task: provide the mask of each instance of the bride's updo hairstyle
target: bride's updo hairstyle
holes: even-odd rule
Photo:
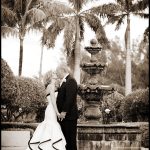
[[[45,88],[46,89],[49,84],[50,84],[53,77],[53,73],[54,75],[53,71],[49,71],[44,75],[43,80]]]

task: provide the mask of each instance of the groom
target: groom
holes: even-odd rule
[[[67,145],[66,146],[66,150],[77,150],[76,138],[77,132],[77,122],[78,114],[76,96],[77,98],[77,83],[75,79],[69,74],[69,69],[67,65],[63,64],[61,66],[57,67],[56,72],[59,78],[62,79],[59,90],[58,89],[57,101],[56,101],[58,109],[60,113],[59,122],[61,126],[63,134],[64,134],[66,141]]]

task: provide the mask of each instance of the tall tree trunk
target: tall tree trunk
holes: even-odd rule
[[[80,17],[76,16],[76,32],[75,47],[75,57],[74,72],[74,77],[79,85],[80,83],[80,31],[79,22],[79,18]]]
[[[23,42],[24,38],[20,37],[20,50],[19,63],[19,75],[20,77],[22,73],[22,69],[23,57]]]
[[[40,63],[39,76],[40,80],[42,76],[42,67],[43,57],[43,53],[44,45],[42,45],[41,50],[41,54]]]
[[[20,38],[19,36],[20,40],[20,49],[19,64],[19,75],[20,77],[22,73],[22,69],[23,57],[23,42],[26,30],[25,28],[25,24],[27,15],[30,5],[32,1],[33,0],[30,0],[27,4],[25,13],[23,17],[22,18],[20,28]],[[22,8],[22,0],[21,1],[21,10]]]
[[[128,14],[127,19],[127,27],[125,35],[125,39],[126,53],[126,64],[125,79],[125,94],[126,96],[132,92],[131,76],[131,56],[130,41],[130,17]]]
[[[124,86],[124,84],[120,70],[119,69],[119,74],[121,85],[122,86]]]

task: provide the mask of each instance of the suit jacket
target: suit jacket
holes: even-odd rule
[[[74,78],[72,78],[69,74],[66,78],[66,82],[63,82],[61,86],[58,90],[57,101],[56,101],[58,109],[58,110],[61,114],[62,111],[67,112],[66,115],[65,120],[73,120],[78,118],[77,100],[77,83]]]

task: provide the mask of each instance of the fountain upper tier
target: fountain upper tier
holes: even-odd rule
[[[110,86],[106,85],[85,85],[81,84],[79,87],[78,92],[79,90],[78,94],[82,97],[81,98],[87,101],[88,102],[97,101],[98,103],[101,99],[102,101],[103,96],[107,94],[107,95],[111,94],[114,90],[114,87],[109,85]]]
[[[91,63],[87,62],[89,63],[84,63],[80,65],[82,69],[83,70],[91,75],[97,74],[101,73],[104,69],[106,65],[101,63]]]
[[[85,51],[86,49],[90,54],[94,55],[98,53],[98,52],[102,50],[102,48],[100,47],[95,47],[87,46],[89,47],[85,47]]]

